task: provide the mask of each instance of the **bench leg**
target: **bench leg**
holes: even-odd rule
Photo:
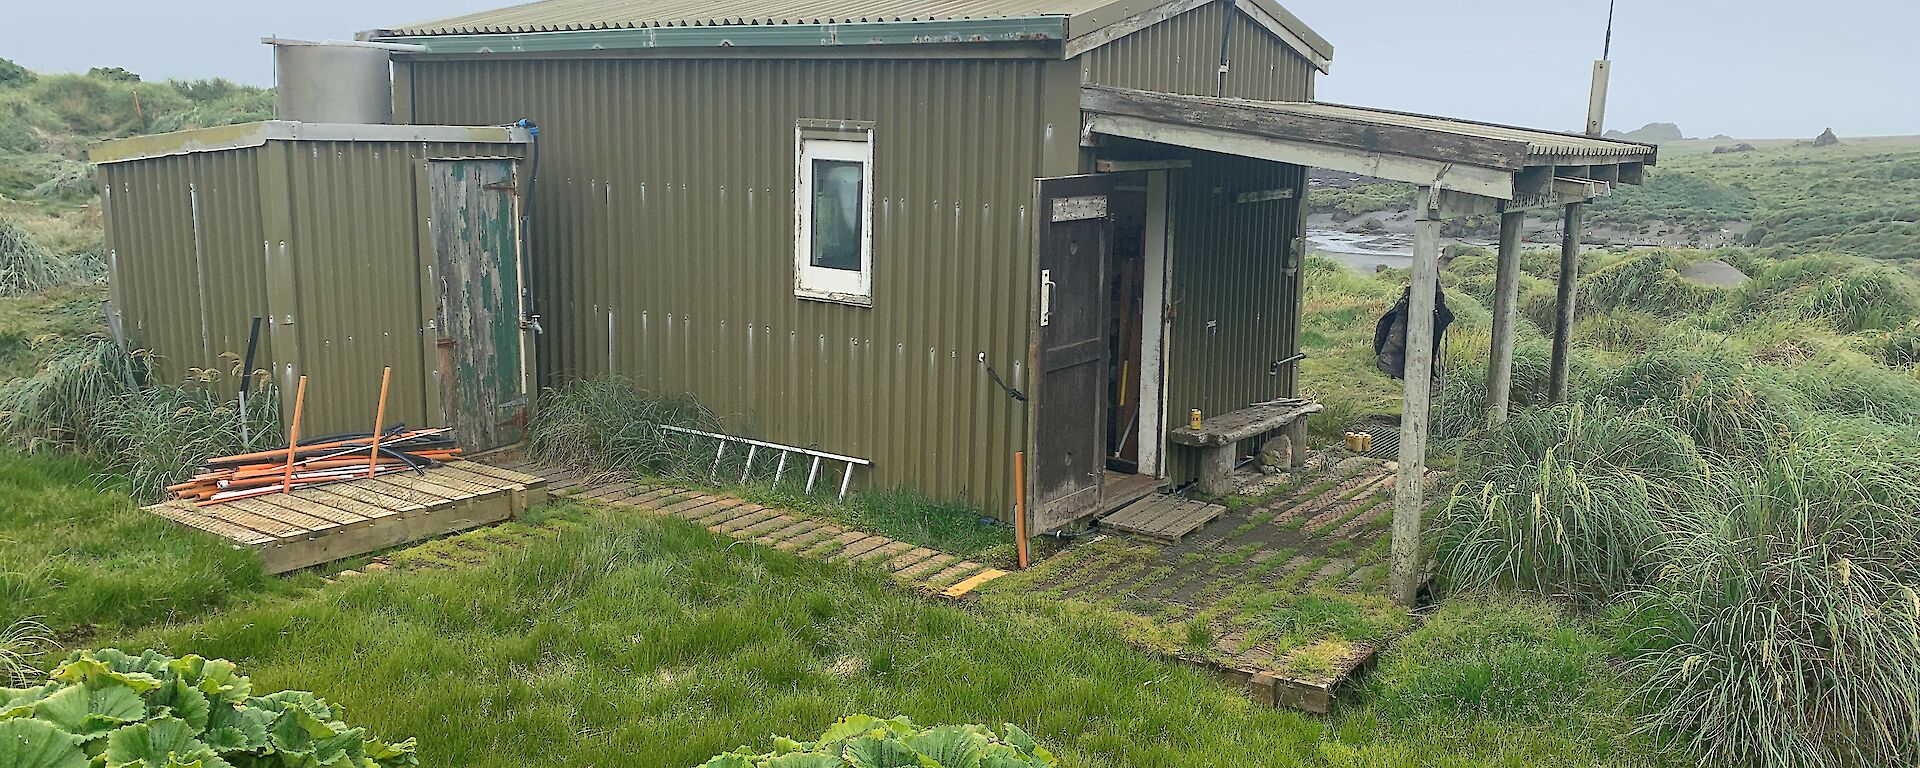
[[[1237,446],[1234,442],[1220,446],[1201,448],[1201,463],[1198,487],[1202,493],[1217,497],[1230,495],[1237,490],[1231,478]]]
[[[1306,461],[1307,449],[1307,422],[1308,416],[1302,415],[1294,420],[1287,428],[1287,434],[1291,449],[1291,465],[1295,470],[1303,467]]]

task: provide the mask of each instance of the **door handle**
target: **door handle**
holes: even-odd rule
[[[1042,269],[1040,275],[1041,282],[1040,287],[1039,321],[1040,327],[1047,327],[1050,322],[1052,298],[1055,285],[1050,276],[1050,269]]]

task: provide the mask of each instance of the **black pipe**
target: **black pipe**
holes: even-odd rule
[[[239,388],[239,392],[243,395],[249,391],[261,326],[263,317],[255,316],[252,320],[243,366]]]

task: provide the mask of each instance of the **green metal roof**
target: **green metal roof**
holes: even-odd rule
[[[432,53],[521,52],[628,48],[763,45],[785,46],[912,43],[1063,41],[1114,27],[1133,30],[1216,0],[543,0],[511,7],[376,29],[360,34],[362,39],[422,44]],[[1273,0],[1234,0],[1241,9],[1272,21],[1274,30],[1319,63],[1332,56],[1332,46]]]

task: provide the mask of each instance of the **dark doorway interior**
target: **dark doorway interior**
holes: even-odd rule
[[[1110,323],[1108,356],[1107,409],[1107,469],[1131,475],[1139,470],[1141,420],[1140,382],[1143,366],[1143,331],[1147,319],[1143,310],[1145,271],[1145,239],[1147,227],[1147,188],[1144,178],[1127,177],[1115,188],[1110,205],[1113,233],[1107,290]]]

